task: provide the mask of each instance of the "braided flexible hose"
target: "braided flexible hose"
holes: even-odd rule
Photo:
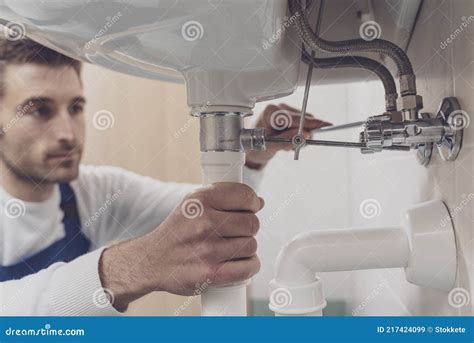
[[[413,69],[410,61],[403,49],[388,41],[380,39],[376,39],[371,41],[366,41],[362,39],[354,39],[339,41],[327,41],[317,36],[309,24],[303,10],[300,0],[289,0],[289,6],[291,15],[296,17],[295,24],[295,28],[298,35],[308,49],[315,50],[321,50],[327,52],[339,54],[352,54],[355,52],[377,52],[388,56],[394,61],[397,67],[400,78],[403,79],[403,86],[401,90],[401,94],[416,94],[416,89],[414,80]],[[411,82],[405,83],[407,77]]]
[[[386,111],[396,111],[396,100],[398,96],[395,82],[389,70],[382,64],[372,59],[360,56],[339,56],[341,57],[321,58],[313,58],[313,66],[320,69],[341,68],[359,68],[367,70],[377,75],[383,84],[385,92],[386,104]],[[311,60],[311,55],[305,50],[303,50],[302,60],[306,63],[309,64]]]

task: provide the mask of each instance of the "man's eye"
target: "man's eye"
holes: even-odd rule
[[[84,109],[83,105],[77,104],[70,106],[69,111],[69,113],[73,115],[75,114],[79,114],[83,112],[84,110]]]
[[[51,108],[47,107],[36,107],[38,108],[33,108],[30,112],[30,114],[36,117],[43,119],[49,118],[52,114],[53,113]]]

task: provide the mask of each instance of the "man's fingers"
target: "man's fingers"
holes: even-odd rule
[[[283,109],[294,113],[299,117],[301,113],[301,110],[295,108],[283,103],[282,103],[278,105],[278,106]],[[305,118],[315,118],[315,116],[314,115],[310,113],[306,113],[305,116]],[[320,120],[318,121],[320,121],[330,125],[332,125],[331,123]]]
[[[257,240],[253,237],[240,237],[238,238],[220,238],[215,244],[215,256],[218,260],[220,262],[228,261],[245,258],[249,258],[255,255],[257,251]]]
[[[253,189],[247,185],[239,183],[227,182],[218,182],[207,187],[202,190],[205,201],[212,207],[217,210],[226,211],[249,211],[255,213],[259,211],[263,206],[263,199],[259,198]]]
[[[272,119],[277,120],[278,117],[282,122],[289,124],[287,128],[298,127],[299,125],[300,114],[300,110],[285,104],[279,104],[278,106],[274,105],[268,105],[264,112],[264,116],[266,121],[271,124]],[[314,129],[320,128],[326,126],[333,125],[330,123],[316,118],[311,114],[306,112],[305,119],[305,128]],[[286,120],[281,119],[284,114],[286,116]],[[281,125],[277,125],[279,129]],[[285,129],[284,127],[281,129]]]
[[[223,285],[227,284],[246,280],[250,278],[257,273],[260,269],[260,262],[257,256],[255,255],[251,257],[243,259],[229,261],[223,262],[217,270],[214,284],[219,285]]]
[[[317,129],[323,127],[332,125],[333,124],[311,117],[305,117],[304,126],[305,129],[311,129],[309,130]],[[298,128],[299,126],[300,119],[300,115],[298,114],[292,114],[291,119],[291,124],[288,128]]]
[[[254,213],[246,212],[231,212],[215,211],[217,212],[213,215],[215,220],[216,226],[214,230],[217,235],[222,238],[243,237],[250,237],[255,236],[258,232],[260,224],[258,218]]]

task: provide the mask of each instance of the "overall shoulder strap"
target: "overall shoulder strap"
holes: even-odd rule
[[[64,183],[59,185],[61,194],[61,200],[60,207],[64,214],[62,223],[63,222],[65,230],[65,236],[39,252],[24,259],[15,265],[9,266],[0,266],[0,281],[6,281],[14,279],[19,279],[23,277],[37,272],[48,267],[52,264],[58,262],[68,262],[88,252],[91,244],[89,239],[83,234],[75,195],[73,189],[69,184]]]

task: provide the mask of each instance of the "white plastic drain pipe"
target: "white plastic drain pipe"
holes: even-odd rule
[[[284,247],[277,258],[276,277],[270,283],[270,309],[278,315],[322,315],[322,310],[326,305],[320,280],[316,275],[317,272],[344,271],[380,268],[405,268],[406,277],[408,281],[417,285],[448,291],[453,287],[456,275],[456,248],[454,230],[449,212],[441,200],[433,200],[413,207],[404,213],[401,226],[397,227],[339,229],[333,230],[319,230],[300,234]]]
[[[209,287],[201,296],[202,316],[247,316],[247,306],[246,287],[249,281],[242,283],[234,284],[224,287]],[[203,178],[203,184],[210,184],[216,182],[243,182],[243,167],[245,163],[245,152],[224,151],[220,152],[217,151],[201,152],[201,158]]]

